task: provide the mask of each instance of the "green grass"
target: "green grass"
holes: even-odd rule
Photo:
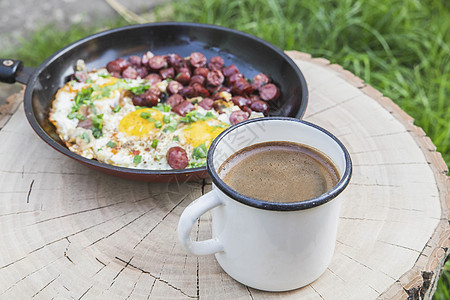
[[[374,0],[360,1],[344,0],[340,1],[250,0],[196,0],[194,1],[177,1],[174,10],[174,20],[216,24],[241,30],[262,38],[285,50],[297,50],[309,53],[316,57],[324,57],[335,63],[342,65],[390,98],[415,119],[415,124],[423,128],[443,155],[446,162],[450,166],[450,99],[448,99],[450,88],[450,2],[433,0],[425,1],[384,1]]]
[[[166,6],[160,9],[159,19],[217,24],[247,32],[262,38],[285,50],[297,50],[311,54],[315,57],[324,57],[352,72],[391,99],[416,120],[415,124],[423,128],[442,154],[446,163],[450,166],[450,95],[450,1],[430,0],[423,1],[415,0],[390,1],[370,0],[315,1],[287,0],[187,0],[174,2],[173,8],[168,16]],[[52,25],[39,29],[28,39],[21,40],[21,47],[17,49],[2,50],[1,57],[21,58],[27,66],[36,66],[58,49],[89,34],[108,28],[124,25],[125,21],[120,20],[96,26],[73,26],[69,32],[61,31]],[[449,299],[450,273],[450,265],[448,261],[433,299],[437,300]],[[159,8],[156,12],[157,20]]]

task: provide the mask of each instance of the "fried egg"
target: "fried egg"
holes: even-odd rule
[[[111,77],[105,69],[99,69],[88,73],[88,79],[84,82],[70,81],[57,92],[50,111],[49,120],[54,124],[57,133],[70,150],[84,157],[117,166],[155,170],[166,170],[171,168],[166,159],[166,152],[172,147],[178,146],[184,149],[189,159],[188,168],[206,165],[206,151],[214,139],[224,130],[230,126],[229,115],[240,108],[232,104],[220,114],[214,110],[206,110],[194,103],[195,109],[183,117],[171,111],[171,107],[161,102],[153,107],[138,107],[133,104],[131,91],[141,88],[148,88],[148,81],[139,78],[134,80]],[[164,93],[167,86],[167,80],[158,84],[158,88]],[[264,116],[253,112],[251,118]]]

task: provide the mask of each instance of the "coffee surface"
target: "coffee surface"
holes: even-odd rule
[[[280,141],[261,143],[247,147],[235,153],[222,164],[218,171],[219,175],[224,181],[228,185],[239,193],[250,197],[272,202],[296,202],[314,198],[328,191],[338,183],[339,173],[330,159],[318,151],[310,147],[296,143]]]

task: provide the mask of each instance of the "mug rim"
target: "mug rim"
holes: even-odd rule
[[[208,151],[207,158],[207,170],[215,186],[231,198],[243,204],[256,208],[274,211],[292,211],[309,209],[326,203],[337,197],[346,187],[349,183],[352,173],[352,164],[350,156],[346,148],[340,140],[328,131],[318,125],[302,120],[289,117],[265,117],[261,118],[250,119],[236,124],[226,129],[215,138]],[[330,138],[336,142],[343,152],[345,159],[345,165],[344,172],[336,185],[332,189],[317,197],[306,200],[295,202],[270,202],[247,196],[239,193],[227,185],[220,177],[214,167],[213,157],[215,150],[220,142],[226,135],[240,127],[255,122],[270,122],[273,121],[283,121],[300,123],[314,128],[324,133]]]

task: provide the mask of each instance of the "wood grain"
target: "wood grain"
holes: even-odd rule
[[[354,164],[354,173],[350,184],[344,193],[335,254],[327,271],[317,280],[304,288],[284,293],[268,293],[248,288],[236,282],[221,270],[213,256],[195,257],[184,253],[176,240],[176,228],[179,216],[188,204],[211,188],[209,180],[178,184],[133,182],[98,173],[56,152],[39,139],[26,120],[21,102],[23,94],[12,95],[0,109],[0,246],[0,299],[24,298],[131,299],[161,298],[178,299],[204,298],[223,299],[407,299],[430,299],[450,248],[449,208],[450,204],[448,170],[441,156],[423,130],[415,126],[412,119],[390,100],[339,65],[332,65],[328,60],[289,50],[288,55],[296,62],[306,77],[310,94],[309,106],[304,118],[328,129],[347,146]],[[210,237],[210,215],[206,214],[199,221],[191,238],[201,240]]]

